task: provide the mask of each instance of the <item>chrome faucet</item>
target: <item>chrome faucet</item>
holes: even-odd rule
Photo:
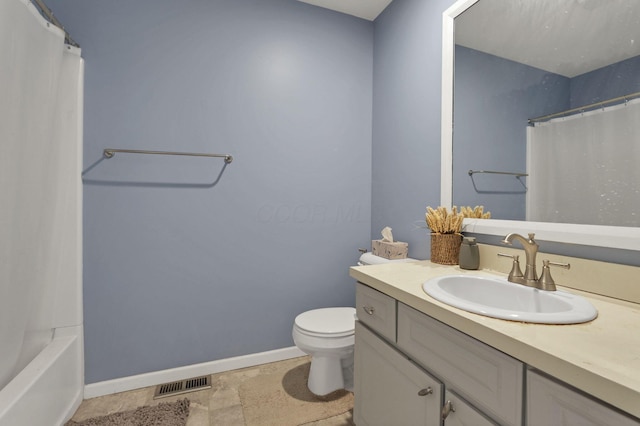
[[[511,233],[506,236],[502,242],[511,246],[514,239],[520,242],[525,252],[526,260],[526,265],[524,275],[525,276],[516,278],[514,282],[537,288],[538,278],[536,270],[536,257],[539,245],[534,240],[535,233],[528,233],[528,239],[516,233]]]

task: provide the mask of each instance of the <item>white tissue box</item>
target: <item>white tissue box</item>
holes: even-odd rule
[[[391,242],[380,240],[372,240],[372,253],[377,256],[392,260],[395,259],[402,259],[407,258],[408,252],[408,243],[404,242]]]

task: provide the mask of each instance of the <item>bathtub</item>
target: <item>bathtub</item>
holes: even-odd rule
[[[53,339],[47,346],[0,391],[0,426],[45,426],[62,425],[70,418],[83,400],[83,363],[82,326],[58,329],[55,330]]]

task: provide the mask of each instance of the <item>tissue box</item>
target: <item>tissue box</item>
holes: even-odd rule
[[[372,253],[377,256],[392,260],[395,259],[402,259],[407,258],[408,252],[408,243],[402,242],[389,242],[381,240],[372,240]]]

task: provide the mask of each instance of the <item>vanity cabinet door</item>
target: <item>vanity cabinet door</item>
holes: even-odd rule
[[[463,399],[448,389],[445,393],[445,400],[442,415],[444,419],[444,426],[497,426],[498,424],[491,421],[470,405]]]
[[[501,424],[511,426],[518,426],[522,424],[524,367],[521,362],[426,315],[406,305],[398,303],[398,321],[397,341],[399,349],[413,359],[420,365],[443,380],[446,387],[455,391],[476,407]]]
[[[550,425],[565,426],[572,426],[576,425],[585,426],[640,426],[640,419],[629,417],[591,398],[547,377],[542,375],[535,371],[529,370],[527,374],[527,426],[546,426]]]
[[[439,426],[442,395],[442,384],[410,361],[400,353],[382,340],[357,320],[355,331],[355,370],[354,375],[355,383],[354,394],[355,398],[354,413],[354,423],[359,426],[416,426],[420,425]]]

